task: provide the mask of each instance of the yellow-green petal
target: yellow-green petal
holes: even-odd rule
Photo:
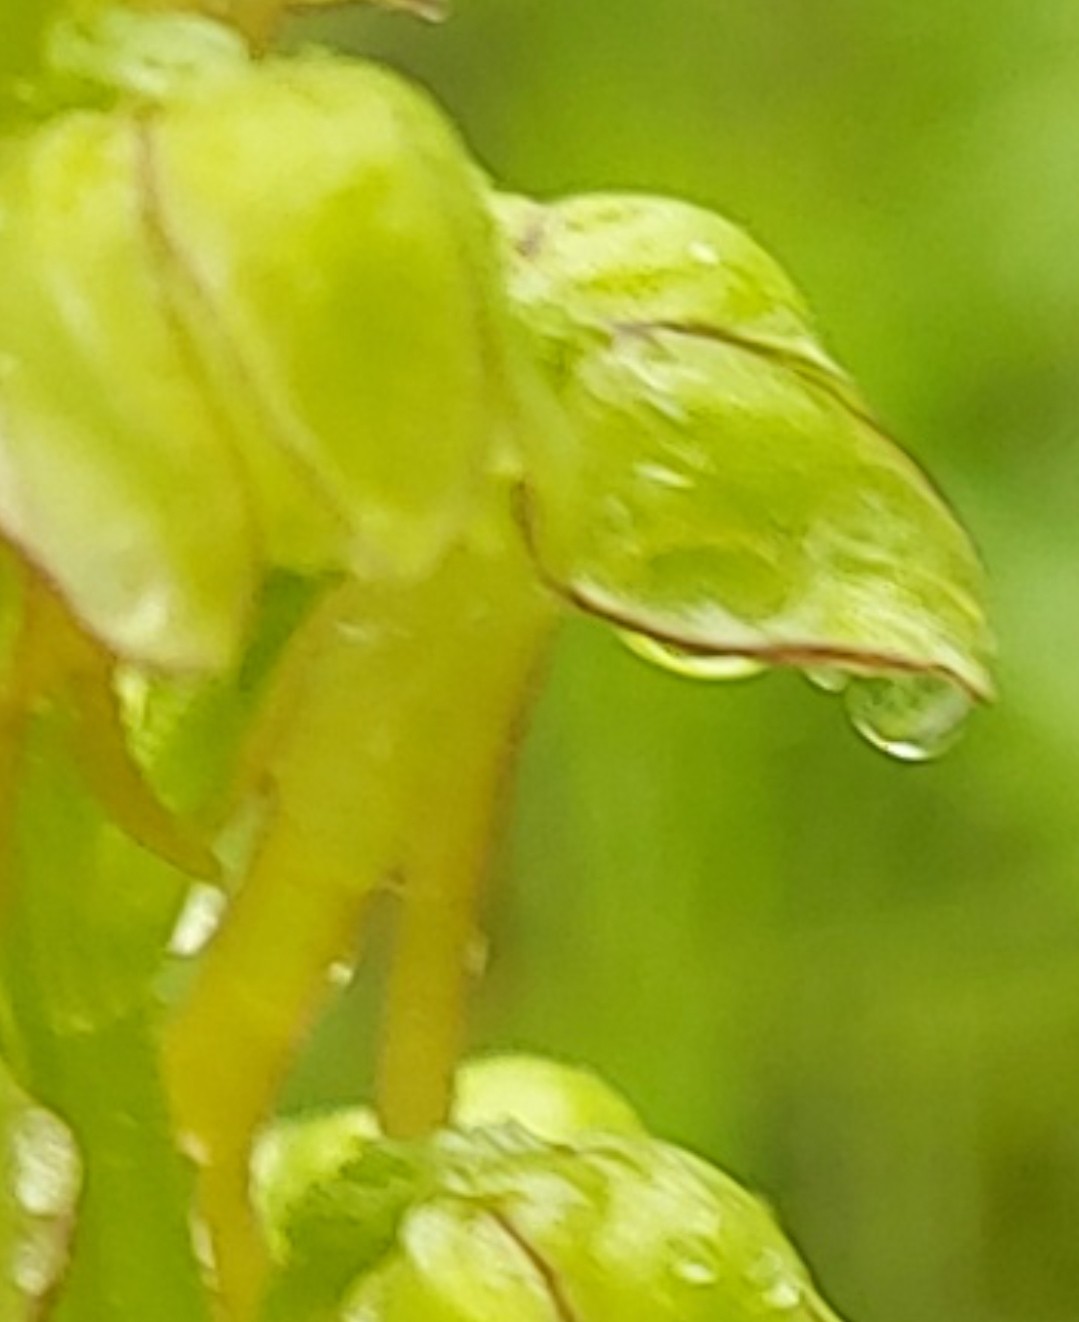
[[[172,277],[186,291],[188,324],[217,368],[222,395],[242,398],[248,410],[246,452],[274,557],[298,568],[335,561],[365,575],[411,575],[428,569],[461,526],[503,426],[503,375],[496,333],[496,253],[477,175],[450,127],[421,95],[382,70],[352,62],[317,57],[262,64],[229,85],[170,103],[149,127],[160,222],[169,237]]]
[[[192,366],[189,347],[158,282],[155,234],[146,213],[143,147],[138,125],[130,119],[86,113],[66,116],[8,145],[0,164],[0,527],[58,587],[81,620],[118,652],[157,667],[219,669],[235,655],[258,573],[255,530],[229,430]]]
[[[851,382],[820,346],[799,295],[773,260],[738,228],[685,203],[645,197],[581,197],[547,208],[509,199],[498,208],[513,251],[515,303],[563,409],[567,427],[528,435],[523,516],[542,573],[577,604],[640,637],[656,657],[688,673],[724,673],[724,659],[936,677],[976,697],[989,694],[991,641],[983,610],[983,570],[966,534],[921,470],[881,431]]]

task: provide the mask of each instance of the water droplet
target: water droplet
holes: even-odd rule
[[[133,666],[121,665],[115,668],[113,674],[114,689],[125,721],[125,727],[130,730],[138,729],[145,723],[148,710],[151,685],[145,672]]]
[[[199,883],[191,887],[170,939],[169,950],[174,956],[185,958],[193,957],[202,951],[217,931],[228,904],[228,896],[217,887]]]
[[[765,1292],[763,1297],[765,1305],[772,1310],[785,1312],[793,1310],[801,1304],[803,1295],[802,1287],[790,1277],[776,1282]]]
[[[680,472],[665,465],[645,461],[636,464],[634,468],[635,473],[646,482],[665,487],[672,490],[690,490],[693,486],[693,480],[687,474]]]
[[[922,762],[941,756],[956,742],[973,705],[972,698],[955,683],[936,675],[906,675],[902,676],[860,678],[853,681],[846,693],[847,712],[856,730],[873,745],[896,759],[908,762]]]
[[[673,1274],[681,1281],[689,1285],[697,1287],[705,1287],[715,1284],[717,1277],[716,1269],[711,1263],[697,1258],[685,1258],[677,1261],[672,1268]]]
[[[701,241],[696,241],[690,245],[689,254],[692,260],[699,265],[714,267],[720,264],[720,254],[712,244]]]
[[[359,647],[368,647],[377,642],[381,634],[377,627],[368,622],[352,620],[346,620],[336,623],[335,628],[339,636],[349,644]]]
[[[191,1246],[196,1260],[203,1271],[209,1278],[215,1279],[217,1271],[217,1264],[213,1238],[208,1225],[201,1215],[192,1213],[189,1219],[189,1230]]]
[[[757,1260],[747,1274],[747,1278],[752,1286],[761,1290],[761,1299],[765,1307],[771,1312],[789,1312],[799,1307],[803,1302],[806,1292],[806,1285],[794,1272],[789,1261],[773,1250],[766,1250]]]
[[[76,1202],[81,1182],[81,1161],[71,1133],[62,1122],[48,1111],[34,1106],[21,1117],[12,1136],[14,1194],[21,1207],[32,1216],[54,1218],[70,1213]]]
[[[327,980],[332,988],[343,991],[351,986],[355,972],[354,965],[346,961],[336,961],[327,968]]]
[[[677,384],[664,364],[658,363],[641,352],[640,347],[636,345],[636,351],[624,353],[619,356],[620,365],[636,386],[639,399],[669,421],[679,426],[685,426],[689,420],[688,412],[678,396]]]
[[[177,1137],[177,1145],[181,1153],[185,1156],[197,1167],[204,1168],[209,1166],[211,1158],[210,1149],[206,1141],[192,1131],[180,1131]]]
[[[849,686],[851,679],[851,674],[836,667],[822,667],[807,667],[803,673],[808,682],[823,692],[835,694],[843,692]]]
[[[734,655],[702,654],[687,650],[669,642],[659,641],[648,636],[629,632],[621,632],[620,636],[625,645],[636,655],[670,672],[690,678],[717,681],[739,680],[754,677],[768,669],[763,663],[744,656]]]

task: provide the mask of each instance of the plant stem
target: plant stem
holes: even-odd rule
[[[330,991],[330,967],[353,953],[365,905],[391,877],[405,877],[407,901],[399,970],[392,978],[389,1042],[383,1053],[383,1121],[396,1133],[436,1124],[444,1116],[462,1015],[465,952],[472,930],[472,906],[501,774],[536,653],[552,621],[553,607],[535,585],[523,552],[502,532],[485,526],[422,583],[373,586],[350,583],[330,595],[294,638],[251,756],[270,798],[269,822],[254,863],[167,1036],[166,1067],[178,1127],[201,1162],[200,1209],[213,1237],[223,1298],[232,1320],[252,1317],[265,1273],[264,1254],[246,1195],[252,1137],[268,1115],[299,1040]]]
[[[494,637],[481,643],[475,636],[443,637],[441,661],[446,682],[437,696],[446,700],[429,712],[424,763],[414,791],[415,816],[400,892],[401,902],[395,956],[389,980],[379,1075],[378,1106],[383,1129],[394,1137],[418,1136],[443,1124],[449,1117],[453,1074],[463,1046],[471,953],[479,935],[477,924],[478,893],[515,744],[548,623],[545,611],[528,618],[501,610],[486,621]]]
[[[346,875],[311,874],[312,852],[302,830],[285,812],[278,813],[220,935],[208,952],[190,997],[166,1038],[166,1075],[181,1139],[200,1168],[200,1209],[213,1246],[220,1292],[228,1318],[252,1317],[261,1292],[266,1267],[264,1247],[248,1201],[248,1166],[252,1136],[269,1113],[282,1078],[306,1026],[328,992],[327,971],[336,961],[351,956],[366,896],[357,892]]]

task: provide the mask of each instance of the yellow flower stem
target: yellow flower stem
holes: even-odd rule
[[[532,568],[493,559],[472,565],[469,602],[442,602],[443,618],[414,735],[422,752],[410,796],[413,807],[399,891],[400,907],[395,953],[389,979],[378,1084],[378,1108],[383,1130],[393,1137],[409,1137],[426,1133],[447,1121],[454,1072],[462,1049],[472,954],[478,945],[478,893],[507,778],[544,643],[552,624],[552,608],[525,576]]]
[[[500,529],[482,527],[430,577],[416,584],[346,585],[329,596],[296,639],[248,762],[258,771],[269,803],[266,833],[222,929],[203,957],[191,993],[168,1030],[166,1071],[178,1129],[200,1164],[200,1210],[213,1242],[222,1299],[229,1320],[245,1322],[255,1314],[265,1272],[265,1257],[246,1196],[252,1137],[268,1115],[297,1044],[329,994],[332,965],[353,955],[365,905],[390,880],[402,887],[406,905],[401,954],[403,971],[392,976],[389,1043],[383,1054],[383,1118],[391,1132],[412,1131],[443,1116],[460,1031],[464,950],[473,928],[472,905],[500,774],[512,744],[513,727],[554,609],[534,582],[523,551]]]

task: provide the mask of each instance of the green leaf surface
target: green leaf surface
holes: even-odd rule
[[[856,674],[929,675],[981,698],[992,692],[981,566],[965,533],[921,471],[884,433],[847,377],[820,346],[801,299],[776,263],[742,231],[718,217],[680,202],[632,196],[596,196],[544,207],[509,199],[498,210],[512,247],[514,299],[564,411],[566,425],[528,437],[523,514],[538,562],[549,581],[577,604],[641,638],[654,658],[686,673],[725,675],[732,661],[846,669]]]

